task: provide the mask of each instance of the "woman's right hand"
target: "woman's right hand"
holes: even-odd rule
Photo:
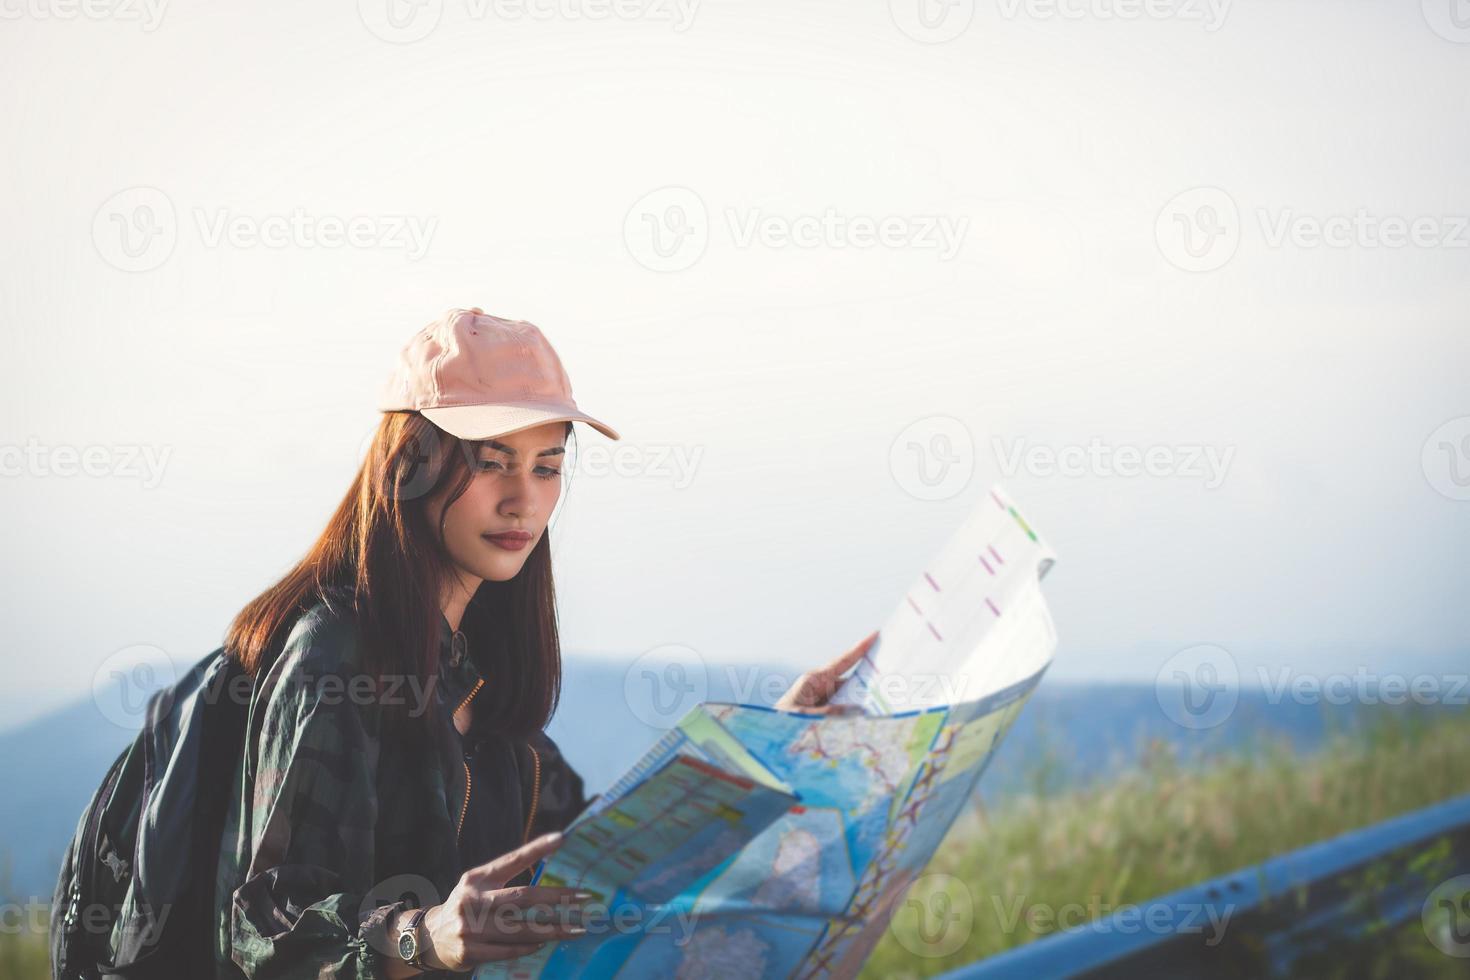
[[[504,887],[507,882],[555,851],[562,842],[562,835],[554,833],[542,836],[498,858],[464,872],[444,903],[430,908],[420,924],[420,935],[425,947],[423,962],[436,969],[466,972],[485,962],[511,959],[534,953],[549,941],[579,937],[587,931],[579,922],[583,904],[594,895],[574,888],[543,886]]]

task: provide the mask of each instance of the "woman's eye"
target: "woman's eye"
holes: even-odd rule
[[[505,466],[497,459],[483,459],[478,461],[478,467],[480,471],[505,470]],[[553,479],[561,475],[561,469],[554,467],[542,466],[534,469],[538,476],[544,479]]]

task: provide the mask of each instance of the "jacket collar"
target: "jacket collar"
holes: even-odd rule
[[[437,613],[439,665],[438,670],[440,695],[453,711],[483,677],[475,662],[471,651],[466,650],[458,665],[449,663],[454,653],[453,637],[454,632],[441,609]],[[351,606],[353,591],[345,586],[327,586],[326,592],[334,598]]]
[[[462,648],[462,656],[457,664],[452,662],[455,654],[454,631],[441,610],[438,615],[438,631],[439,675],[445,700],[452,711],[471,692],[483,677],[468,646]]]

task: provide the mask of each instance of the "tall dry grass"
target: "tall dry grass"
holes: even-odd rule
[[[1036,793],[1010,799],[989,813],[978,808],[954,827],[916,887],[944,889],[946,900],[968,901],[971,916],[961,944],[925,942],[917,916],[897,914],[864,970],[864,978],[919,977],[942,973],[1131,905],[1240,869],[1287,851],[1470,792],[1470,714],[1384,713],[1356,730],[1336,732],[1308,756],[1295,753],[1286,742],[1264,740],[1201,765],[1184,763],[1163,743],[1152,744],[1138,767],[1087,790]],[[1428,951],[1427,968],[1464,976],[1467,960],[1452,961],[1432,948],[1417,921],[1399,937]]]

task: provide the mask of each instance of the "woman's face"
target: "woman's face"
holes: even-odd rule
[[[540,540],[561,492],[566,424],[560,420],[483,441],[469,463],[473,474],[465,491],[449,506],[444,518],[445,541],[451,558],[471,591],[479,584],[468,578],[503,582],[516,576]],[[443,511],[446,489],[430,498],[430,513],[435,524]]]

